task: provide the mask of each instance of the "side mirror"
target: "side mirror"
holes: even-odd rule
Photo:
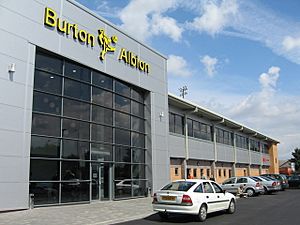
[[[223,193],[225,194],[227,191],[226,190],[222,190]]]

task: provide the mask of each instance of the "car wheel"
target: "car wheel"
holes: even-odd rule
[[[168,213],[166,212],[159,212],[158,214],[161,219],[168,219]]]
[[[254,190],[250,188],[249,188],[246,190],[247,196],[251,197],[254,196]]]
[[[232,214],[235,212],[236,208],[236,204],[234,200],[231,200],[229,206],[227,210],[227,213]]]
[[[202,222],[206,220],[207,214],[207,207],[203,204],[202,204],[199,211],[198,218],[200,222]]]
[[[266,189],[268,188],[264,187],[264,194],[270,194],[270,192]]]

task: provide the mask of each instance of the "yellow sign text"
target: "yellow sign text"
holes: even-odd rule
[[[57,13],[53,10],[50,8],[46,7],[45,9],[44,24],[50,27],[56,27],[59,32],[64,33],[69,36],[72,32],[73,39],[77,39],[81,42],[91,46],[92,48],[95,44],[95,36],[87,32],[88,31],[78,29],[78,25],[76,24],[71,24],[66,21],[61,19],[57,17]]]
[[[132,52],[128,51],[125,50],[127,49],[122,48],[120,52],[119,59],[119,60],[123,60],[126,64],[130,64],[129,65],[138,69],[143,72],[148,73],[149,73],[150,69],[150,68],[149,64],[144,62],[145,61],[140,60],[138,56],[133,54]]]

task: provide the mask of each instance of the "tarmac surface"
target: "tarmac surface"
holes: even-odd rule
[[[269,195],[263,195],[255,197],[237,199],[237,209],[235,214],[227,214],[224,212],[220,212],[209,214],[207,219],[204,223],[198,222],[195,217],[183,215],[173,215],[167,220],[161,220],[157,214],[154,214],[142,219],[119,224],[120,225],[152,225],[161,224],[165,225],[170,224],[182,224],[191,225],[195,224],[214,225],[285,225],[300,224],[299,220],[300,198],[300,189],[296,190],[288,190]]]

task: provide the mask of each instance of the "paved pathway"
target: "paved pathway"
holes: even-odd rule
[[[126,200],[118,201],[100,202],[88,204],[61,206],[46,207],[36,208],[32,210],[17,211],[13,212],[0,213],[0,225],[69,225],[67,224],[76,225],[94,225],[111,224],[144,218],[154,213],[151,204],[152,198],[140,198],[138,199]]]

